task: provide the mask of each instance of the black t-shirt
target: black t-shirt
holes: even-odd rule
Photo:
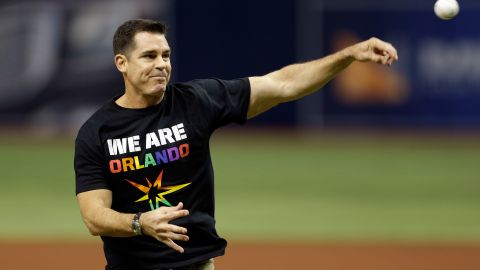
[[[250,94],[250,86],[247,78],[227,81],[216,79],[208,79],[168,85],[163,100],[157,105],[141,109],[128,109],[118,106],[114,99],[98,110],[82,127],[77,136],[75,154],[76,188],[77,193],[98,189],[110,189],[113,195],[112,209],[124,213],[146,212],[162,206],[175,206],[180,202],[184,202],[184,209],[190,210],[190,215],[176,220],[171,223],[187,228],[190,241],[178,243],[186,250],[182,255],[150,236],[118,237],[102,237],[108,269],[151,269],[180,267],[225,254],[226,241],[218,236],[215,229],[214,208],[214,176],[209,147],[209,139],[215,129],[231,122],[243,124],[246,120]]]

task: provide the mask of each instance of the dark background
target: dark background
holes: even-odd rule
[[[451,21],[442,21],[433,15],[433,1],[351,1],[278,0],[206,1],[141,0],[137,1],[1,1],[0,6],[0,56],[2,63],[0,70],[0,125],[45,126],[59,131],[76,129],[100,104],[123,91],[123,82],[113,63],[111,39],[117,26],[127,19],[142,17],[163,20],[169,25],[168,39],[173,50],[173,73],[172,82],[211,77],[226,79],[265,74],[291,63],[317,58],[332,52],[332,40],[339,31],[351,31],[363,39],[376,36],[392,42],[399,49],[400,61],[391,69],[405,77],[409,88],[408,99],[398,104],[347,104],[340,102],[330,84],[326,86],[326,90],[299,101],[281,105],[249,122],[251,126],[322,127],[379,127],[463,129],[480,128],[480,95],[478,90],[480,71],[479,35],[475,28],[478,23],[479,5],[474,1],[462,1],[460,15]],[[438,48],[425,58],[429,47]]]

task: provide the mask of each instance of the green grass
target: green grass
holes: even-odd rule
[[[364,240],[433,241],[480,240],[480,215],[476,214],[480,209],[480,171],[477,164],[480,159],[480,144],[472,140],[452,140],[448,138],[421,137],[415,138],[387,138],[363,136],[340,136],[279,137],[272,134],[264,136],[243,134],[234,144],[232,138],[218,141],[213,148],[214,160],[217,170],[217,216],[219,230],[234,238],[251,238],[317,240]]]
[[[0,238],[47,238],[52,236],[60,238],[67,237],[80,237],[88,234],[81,220],[76,202],[74,183],[73,160],[73,153],[72,142],[63,141],[58,143],[30,140],[26,138],[8,139],[3,138],[0,144],[1,153],[0,160],[2,174],[0,182],[0,211],[3,217],[0,221]]]
[[[231,239],[246,239],[319,241],[480,241],[480,171],[477,164],[480,159],[480,143],[472,137],[457,138],[416,136],[404,137],[354,135],[328,135],[312,134],[308,136],[268,134],[250,132],[237,135],[222,133],[215,135],[212,141],[212,153],[216,175],[216,212],[219,233]],[[88,238],[88,233],[81,220],[74,194],[73,151],[72,141],[51,142],[4,138],[0,142],[0,167],[2,174],[0,181],[0,239],[39,238]]]

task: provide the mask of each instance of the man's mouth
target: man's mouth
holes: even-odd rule
[[[155,75],[157,76],[153,76],[149,77],[157,81],[161,82],[165,82],[167,79],[167,77],[163,75]]]
[[[150,77],[157,78],[166,78],[167,76],[167,74],[165,73],[155,73],[151,75],[150,76]]]

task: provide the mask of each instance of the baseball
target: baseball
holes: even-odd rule
[[[459,5],[457,1],[455,0],[437,0],[435,4],[434,5],[434,11],[437,17],[438,17],[444,20],[449,20],[453,18],[458,14],[459,10]]]

